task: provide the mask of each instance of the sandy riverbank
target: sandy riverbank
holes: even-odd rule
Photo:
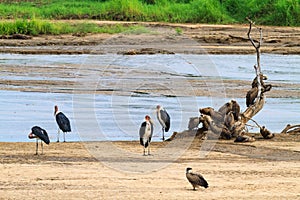
[[[231,141],[219,141],[206,157],[200,157],[200,147],[203,141],[195,140],[188,149],[179,158],[174,161],[159,159],[156,153],[167,144],[160,142],[152,144],[152,156],[142,157],[142,148],[137,141],[127,142],[115,142],[111,144],[125,152],[130,152],[141,156],[139,161],[132,161],[133,165],[137,167],[148,162],[162,162],[167,165],[161,169],[156,169],[152,172],[140,173],[125,172],[106,165],[111,162],[124,162],[122,157],[109,158],[104,156],[98,160],[92,156],[84,143],[52,143],[44,148],[44,155],[35,155],[35,143],[0,143],[1,172],[0,179],[0,199],[200,199],[257,199],[300,199],[300,162],[299,135],[290,136],[282,135],[276,137],[272,140],[263,140],[258,137],[256,143],[236,144]],[[185,178],[185,170],[188,166],[193,167],[195,171],[201,172],[209,183],[209,188],[193,191],[191,186]]]

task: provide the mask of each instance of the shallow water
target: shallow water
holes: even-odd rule
[[[27,137],[31,127],[35,125],[39,125],[47,130],[50,136],[51,141],[56,141],[57,126],[53,114],[53,105],[57,104],[70,119],[73,132],[67,135],[67,141],[121,140],[137,140],[140,123],[142,122],[145,114],[150,114],[155,122],[154,140],[157,141],[161,139],[161,129],[154,112],[155,106],[158,102],[166,106],[172,120],[171,129],[166,135],[168,137],[174,131],[181,131],[187,129],[189,117],[199,116],[197,108],[202,107],[211,106],[214,100],[208,97],[196,97],[198,98],[186,97],[179,98],[165,97],[133,96],[126,98],[122,96],[95,95],[92,105],[89,101],[78,101],[79,97],[74,97],[72,94],[43,93],[31,92],[0,91],[0,95],[6,97],[0,102],[1,112],[0,119],[1,123],[0,130],[0,141],[30,141]],[[268,98],[262,113],[258,113],[254,118],[262,125],[266,125],[271,131],[280,132],[285,126],[288,123],[294,124],[299,123],[300,100],[296,99]],[[245,110],[244,99],[235,99],[242,104],[242,110]],[[81,110],[72,108],[81,105]],[[77,102],[72,101],[75,98]],[[257,131],[256,128],[251,131]]]
[[[172,120],[171,128],[166,137],[170,136],[175,131],[186,130],[189,117],[198,116],[198,108],[209,106],[217,108],[230,99],[225,98],[193,97],[170,97],[148,94],[131,93],[129,96],[88,94],[24,92],[0,90],[1,99],[0,104],[0,141],[29,141],[27,136],[32,126],[39,125],[48,131],[51,141],[56,141],[57,126],[53,114],[53,106],[57,104],[70,119],[73,131],[67,135],[67,141],[122,140],[137,140],[139,127],[145,115],[150,114],[155,122],[154,140],[159,141],[161,137],[161,129],[154,112],[155,106],[161,103],[168,111]],[[255,55],[148,55],[131,56],[111,55],[26,55],[0,54],[0,66],[25,66],[33,66],[37,69],[46,67],[55,69],[56,67],[72,69],[74,65],[81,65],[83,69],[74,73],[90,79],[94,74],[103,73],[103,68],[99,68],[100,73],[94,70],[99,66],[106,66],[105,71],[113,66],[118,66],[118,70],[123,71],[127,69],[126,76],[134,70],[157,71],[164,78],[163,74],[169,74],[168,78],[183,78],[191,76],[207,76],[215,78],[241,80],[252,80],[254,73],[253,65],[256,61]],[[268,98],[262,112],[257,114],[254,119],[274,132],[280,132],[287,123],[294,124],[299,124],[300,99],[284,98]],[[273,82],[279,82],[300,83],[300,72],[299,68],[300,56],[295,55],[262,55],[261,59],[263,70]],[[34,80],[47,79],[60,80],[75,79],[71,76],[49,76],[32,71],[28,74],[4,73],[1,80]],[[99,84],[108,84],[109,82],[124,81],[123,77],[114,76],[113,70],[102,79]],[[145,79],[145,86],[154,77],[149,77],[147,72],[141,77],[136,78]],[[245,108],[245,99],[236,98],[244,111]],[[135,77],[130,77],[133,81]]]
[[[249,80],[254,78],[248,74],[254,75],[254,69],[253,67],[256,62],[256,55],[188,55],[179,54],[173,55],[163,55],[159,54],[155,55],[144,55],[128,56],[108,54],[104,55],[31,55],[9,54],[0,54],[0,66],[33,66],[41,68],[46,67],[55,69],[55,67],[68,68],[71,66],[78,65],[82,66],[82,70],[89,66],[93,66],[106,67],[105,70],[114,65],[128,67],[131,69],[144,69],[168,73],[175,73],[176,75],[211,76],[218,76],[224,79]],[[300,83],[300,69],[300,55],[285,55],[261,54],[262,72],[268,75],[270,81],[275,81],[296,83]],[[2,75],[0,79],[18,79],[22,80],[41,79],[44,77],[29,76],[25,74],[22,76],[14,76],[14,74],[9,74],[8,77]],[[44,75],[48,80],[47,74]],[[103,69],[99,69],[101,72]]]

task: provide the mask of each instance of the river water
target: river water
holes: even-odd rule
[[[129,140],[138,140],[138,133],[139,127],[145,115],[149,114],[155,122],[154,140],[158,142],[161,138],[161,128],[156,118],[154,110],[157,104],[164,105],[171,117],[171,128],[166,137],[170,136],[174,131],[183,131],[187,128],[189,117],[199,116],[198,108],[209,106],[217,108],[230,99],[225,97],[191,96],[178,95],[177,87],[182,91],[186,86],[168,86],[170,90],[175,90],[174,95],[170,96],[157,95],[156,93],[132,93],[128,95],[117,94],[77,93],[36,92],[28,92],[0,90],[1,99],[0,104],[0,141],[29,141],[27,136],[32,126],[39,125],[48,131],[51,142],[56,140],[57,127],[53,114],[53,108],[56,104],[70,119],[73,132],[66,135],[67,141]],[[103,75],[101,80],[94,80],[98,85],[107,85],[111,82],[121,82],[116,85],[122,89],[123,81],[128,81],[128,77],[133,80],[140,79],[144,81],[143,86],[148,84],[155,79],[152,72],[158,73],[161,78],[169,80],[193,76],[200,77],[204,76],[214,78],[234,80],[252,80],[254,75],[253,66],[256,61],[255,55],[143,55],[132,56],[112,55],[30,55],[0,54],[0,66],[25,66],[29,64],[38,68],[63,69],[78,65],[82,66],[74,73],[87,80]],[[273,132],[280,132],[287,123],[299,124],[300,108],[300,99],[290,98],[268,98],[262,111],[253,118]],[[269,79],[276,83],[300,83],[300,55],[275,55],[263,54],[261,60],[263,72],[268,75]],[[72,80],[76,77],[37,75],[35,71],[23,74],[5,73],[1,76],[1,80],[40,80],[44,79],[61,80]],[[241,104],[241,109],[245,110],[245,98],[234,98]],[[117,70],[124,72],[127,78],[113,75]],[[136,71],[143,71],[142,75],[136,76]],[[81,85],[82,89],[89,86]],[[249,131],[258,131],[255,128]],[[94,70],[88,71],[89,67]]]

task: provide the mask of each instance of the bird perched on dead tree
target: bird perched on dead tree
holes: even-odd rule
[[[193,190],[196,190],[197,187],[201,187],[208,188],[208,184],[207,182],[201,174],[193,173],[191,172],[192,168],[188,167],[187,169],[186,167],[186,177],[191,184],[192,184],[193,188]]]
[[[262,126],[261,128],[260,126],[260,131],[261,135],[265,138],[263,139],[270,139],[274,137],[275,135],[275,134],[270,132],[269,130],[264,127],[266,126]]]

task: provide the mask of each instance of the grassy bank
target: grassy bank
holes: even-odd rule
[[[63,1],[55,0],[51,1],[47,0],[32,0],[22,1],[18,0],[10,1],[6,0],[0,4],[0,17],[3,19],[30,19],[34,18],[43,19],[87,19],[110,20],[135,21],[156,21],[186,23],[221,23],[225,24],[232,23],[245,23],[245,17],[248,16],[258,24],[267,25],[296,26],[300,26],[300,5],[299,0],[231,0],[84,0],[67,0]]]
[[[16,20],[6,21],[0,22],[0,35],[5,35],[20,34],[31,35],[33,36],[46,34],[51,35],[78,33],[82,34],[87,33],[106,33],[110,34],[121,33],[133,33],[137,34],[142,33],[149,33],[150,31],[145,27],[138,25],[130,25],[132,26],[126,25],[117,24],[105,25],[99,26],[98,24],[85,22],[85,21],[73,23],[61,22],[53,22],[46,20],[39,20],[35,19],[31,20],[21,19]]]
[[[9,35],[17,33],[30,35],[49,34],[86,33],[118,33],[128,31],[147,32],[145,27],[138,26],[110,25],[100,26],[94,23],[90,23],[84,22],[75,24],[67,23],[53,23],[48,20],[57,19],[87,19],[129,21],[155,21],[185,23],[212,23],[217,24],[240,23],[245,23],[245,17],[248,16],[258,24],[265,25],[296,26],[300,26],[300,11],[299,0],[242,0],[238,1],[232,0],[85,0],[87,1],[79,0],[78,1],[70,0],[61,1],[55,0],[51,1],[47,0],[30,0],[24,1],[17,0],[13,1],[3,1],[0,5],[0,17],[2,20],[0,23],[0,35]]]

